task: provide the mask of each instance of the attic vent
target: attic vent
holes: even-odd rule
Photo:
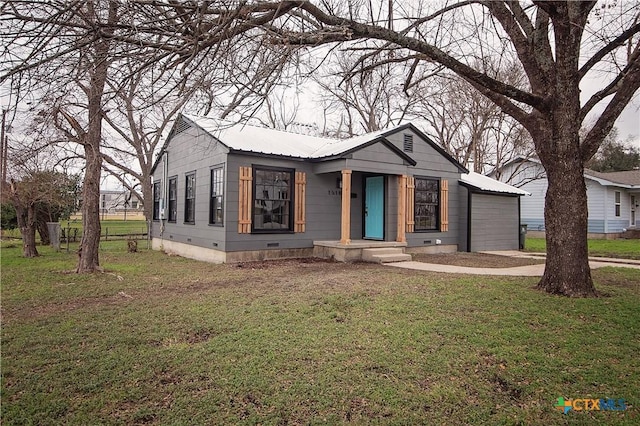
[[[178,121],[173,129],[171,137],[172,136],[174,136],[178,134],[183,132],[191,127],[190,123],[183,119],[179,120],[181,121]]]
[[[404,134],[404,138],[403,147],[404,152],[413,152],[413,135],[408,134]]]

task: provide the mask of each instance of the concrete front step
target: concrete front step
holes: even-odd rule
[[[408,261],[412,260],[412,256],[404,253],[404,248],[372,248],[368,249],[362,249],[362,260],[364,261],[378,263],[388,263],[397,262]]]

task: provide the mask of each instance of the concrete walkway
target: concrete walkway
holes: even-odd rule
[[[402,262],[388,263],[385,265],[401,268],[426,271],[467,274],[475,275],[514,276],[542,276],[544,271],[545,264],[530,265],[517,267],[501,268],[479,268],[467,267],[411,261]],[[590,267],[593,269],[610,266],[640,269],[640,261],[636,260],[590,257]],[[538,255],[516,251],[496,251],[494,252],[483,252],[483,253],[513,257],[530,258],[545,258],[542,254]]]

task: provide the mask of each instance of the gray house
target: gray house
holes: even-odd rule
[[[286,132],[248,125],[223,123],[214,119],[182,114],[177,120],[161,151],[153,170],[154,203],[152,229],[153,247],[187,257],[214,262],[229,262],[286,257],[334,257],[339,260],[361,259],[370,248],[394,249],[403,252],[443,252],[481,250],[517,249],[519,240],[519,197],[527,192],[468,171],[413,125],[409,124],[344,140],[339,140]]]

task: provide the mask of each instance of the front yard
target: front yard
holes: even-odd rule
[[[640,416],[640,270],[609,268],[592,271],[598,288],[608,296],[596,299],[571,299],[549,296],[532,289],[537,279],[449,275],[411,271],[370,264],[346,264],[317,261],[286,261],[233,265],[212,265],[149,251],[127,254],[122,241],[103,244],[102,260],[106,273],[93,275],[72,274],[75,255],[38,248],[45,255],[36,259],[22,259],[19,248],[2,248],[2,423],[7,424],[315,424],[319,423],[468,424],[549,424],[568,423],[637,424]],[[627,411],[571,412],[565,415],[553,408],[559,398],[624,398]]]

